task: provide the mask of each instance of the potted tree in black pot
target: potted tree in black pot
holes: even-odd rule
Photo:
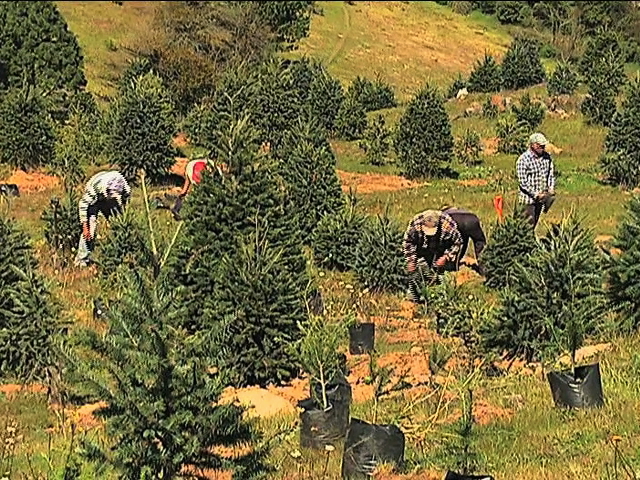
[[[334,446],[345,437],[349,425],[351,397],[351,388],[345,378],[345,355],[339,352],[339,348],[346,336],[343,323],[327,321],[324,317],[311,315],[308,322],[303,326],[304,336],[297,345],[299,358],[304,369],[310,376],[310,397],[298,403],[303,410],[300,414],[301,426],[300,445],[304,448],[324,449],[329,445]]]

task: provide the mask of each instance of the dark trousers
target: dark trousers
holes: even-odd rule
[[[542,211],[545,204],[537,202],[532,203],[534,204],[527,204],[524,209],[524,214],[527,219],[533,228],[535,228],[539,220]]]
[[[451,208],[443,212],[447,214],[455,221],[461,234],[463,242],[456,264],[459,265],[467,250],[470,238],[473,242],[477,261],[480,265],[480,256],[486,245],[486,237],[483,231],[479,217],[471,212],[461,209]]]

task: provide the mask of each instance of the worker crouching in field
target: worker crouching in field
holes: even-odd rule
[[[82,225],[82,232],[74,265],[82,267],[89,265],[94,247],[98,214],[102,213],[106,219],[122,213],[131,196],[131,189],[125,178],[118,171],[105,171],[95,175],[87,182],[84,193],[79,202],[79,218]]]
[[[203,172],[213,165],[221,173],[229,171],[225,164],[214,165],[209,159],[195,159],[188,163],[185,169],[185,181],[182,189],[174,205],[171,209],[174,219],[179,221],[181,219],[180,214],[183,205],[184,199],[191,190],[191,185],[195,185],[201,183]]]
[[[484,270],[481,259],[481,255],[486,245],[486,238],[479,217],[471,211],[455,207],[447,206],[441,208],[443,212],[451,217],[456,224],[459,231],[462,237],[462,247],[460,250],[457,261],[458,265],[460,265],[468,249],[469,240],[473,241],[477,265],[476,270],[480,275],[484,275]]]
[[[436,210],[427,210],[415,216],[411,221],[404,235],[403,248],[407,264],[407,269],[411,277],[409,292],[412,300],[418,303],[420,296],[416,275],[419,264],[439,273],[458,269],[460,253],[463,246],[463,238],[455,222],[449,214]]]

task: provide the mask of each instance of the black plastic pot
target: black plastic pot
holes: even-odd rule
[[[567,370],[559,372],[549,372],[547,376],[556,407],[583,408],[600,407],[604,405],[604,399],[600,371],[598,362],[594,364],[582,366],[575,368],[575,373],[571,370]]]
[[[20,196],[19,187],[15,184],[0,184],[0,195],[11,196],[19,197]]]
[[[351,397],[351,387],[347,384],[328,385],[326,394],[328,405],[326,409],[322,406],[322,391],[318,392],[319,386],[313,386],[316,391],[312,397],[298,403],[298,406],[304,409],[300,416],[301,423],[300,440],[301,447],[306,448],[324,449],[328,445],[334,446],[345,438],[349,425]]]
[[[379,463],[392,463],[398,468],[402,467],[404,462],[405,436],[396,425],[373,425],[358,419],[352,419],[349,428],[342,461],[342,478],[348,480],[370,478]]]
[[[444,480],[494,480],[494,477],[487,475],[466,475],[460,474],[450,471],[448,471],[446,475]]]
[[[374,349],[375,337],[375,323],[361,323],[356,325],[349,327],[349,335],[350,339],[349,346],[349,354],[356,355],[364,354]]]

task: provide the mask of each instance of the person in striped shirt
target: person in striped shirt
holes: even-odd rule
[[[94,247],[98,213],[102,213],[107,219],[115,215],[122,213],[131,196],[131,188],[122,174],[117,171],[104,171],[95,175],[87,182],[84,193],[79,202],[79,217],[82,227],[82,231],[74,264],[81,267],[89,265]]]

